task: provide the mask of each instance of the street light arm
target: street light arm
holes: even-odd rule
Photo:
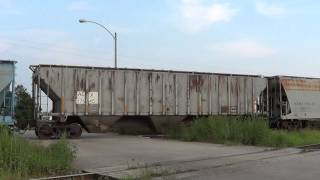
[[[93,23],[101,27],[107,31],[114,39],[116,39],[115,35],[104,26],[102,24],[92,21],[86,20],[85,22]]]
[[[104,29],[113,37],[114,41],[114,47],[115,53],[114,51],[115,58],[114,56],[115,64],[115,68],[117,68],[117,33],[115,32],[114,34],[110,31],[104,26],[101,24],[94,21],[87,20],[83,19],[79,19],[79,23],[92,23],[97,25],[103,28]]]

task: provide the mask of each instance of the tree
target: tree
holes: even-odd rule
[[[23,129],[27,126],[29,122],[33,120],[33,101],[31,96],[28,92],[26,88],[22,85],[17,85],[15,89],[16,98],[15,117],[17,121],[17,125],[18,127]]]

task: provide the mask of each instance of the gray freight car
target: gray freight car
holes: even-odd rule
[[[124,121],[132,121],[141,122],[159,131],[173,124],[195,116],[226,115],[266,114],[268,110],[268,79],[259,76],[224,74],[156,70],[91,67],[48,65],[38,65],[29,67],[33,70],[33,94],[35,105],[34,115],[38,122],[37,133],[41,136],[57,136],[63,131],[67,131],[71,137],[81,136],[81,126],[89,132],[105,132],[119,122]],[[43,100],[44,93],[52,102],[52,110],[44,113]]]
[[[269,97],[270,107],[269,116],[271,123],[273,127],[286,128],[298,128],[303,127],[310,121],[320,120],[320,79],[314,78],[299,77],[279,76],[269,78]]]

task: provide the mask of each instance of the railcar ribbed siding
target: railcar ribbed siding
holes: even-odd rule
[[[257,104],[261,101],[262,93],[266,93],[267,83],[267,78],[256,76],[236,75],[190,72],[146,70],[128,69],[96,68],[85,67],[44,65],[45,66],[36,66],[35,76],[40,76],[42,90],[46,93],[48,86],[50,90],[49,96],[54,101],[54,112],[66,115],[73,115],[84,116],[89,115],[108,116],[112,115],[119,116],[179,115],[183,116],[190,115],[242,114],[247,114],[258,113]]]

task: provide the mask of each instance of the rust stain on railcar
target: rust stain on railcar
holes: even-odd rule
[[[290,90],[305,91],[320,91],[320,80],[312,80],[294,79],[281,79],[281,83],[286,90]]]
[[[199,92],[204,83],[204,80],[201,75],[190,75],[190,89],[193,90],[195,89],[197,93],[198,92]]]
[[[152,73],[148,73],[148,79],[150,83],[152,80]]]
[[[161,105],[160,108],[160,112],[162,113],[166,113],[170,111],[170,108],[169,107],[165,105]]]
[[[85,81],[82,77],[80,81],[79,75],[76,75],[76,86],[77,90],[84,90],[85,88]]]
[[[75,82],[75,90],[78,90],[79,88],[79,84],[80,84],[78,75],[75,73],[75,80],[74,78]]]
[[[62,114],[64,111],[64,96],[61,96],[61,102],[60,106],[61,104],[61,110],[60,108]]]
[[[198,81],[197,79],[198,79],[196,75],[190,75],[190,88],[191,90],[196,89],[197,89],[197,85]]]
[[[91,112],[90,111],[90,107],[86,102],[85,106],[86,108],[85,109],[85,113]]]
[[[160,79],[161,78],[159,74],[157,72],[156,80],[155,78],[156,83],[158,83]]]
[[[169,84],[169,92],[170,94],[174,92],[173,89],[173,88],[172,84]]]
[[[238,109],[237,106],[229,106],[231,107],[227,106],[221,106],[221,113],[238,114],[236,113],[238,113]]]
[[[221,106],[221,113],[228,113],[229,111],[229,106]]]
[[[112,84],[112,78],[110,75],[108,78],[108,90],[111,91],[113,90],[113,84],[112,86],[113,82]]]
[[[230,113],[235,114],[237,114],[239,110],[239,96],[240,79],[239,77],[236,77],[234,86],[230,86],[232,87],[232,95],[235,95],[235,97],[232,97],[236,99],[235,102],[236,100],[236,104],[234,104],[234,105],[230,107]]]
[[[85,89],[85,80],[83,79],[81,79],[80,84],[81,89]]]

